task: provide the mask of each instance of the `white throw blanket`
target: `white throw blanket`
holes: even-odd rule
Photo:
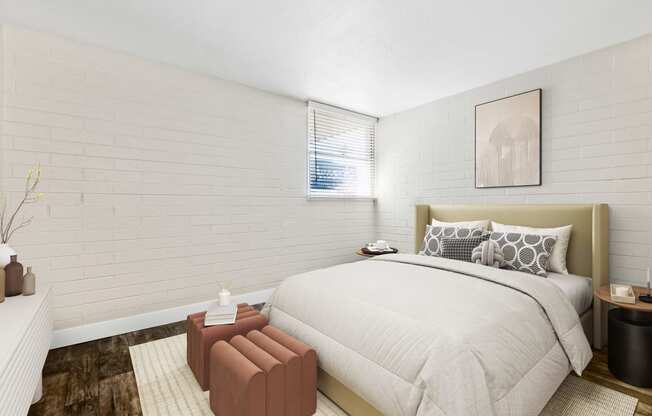
[[[593,356],[576,312],[567,298],[556,286],[541,277],[442,258],[412,255],[385,255],[370,260],[346,264],[292,276],[281,284],[266,307],[271,322],[316,348],[322,367],[386,415],[454,415],[537,414],[572,367],[579,375]],[[540,404],[530,397],[542,397]]]

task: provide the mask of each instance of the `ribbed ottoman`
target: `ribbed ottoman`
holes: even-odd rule
[[[248,360],[264,372],[266,381],[265,400],[266,416],[285,416],[285,392],[286,384],[285,380],[286,376],[285,366],[278,360],[260,348],[245,337],[239,335],[232,338],[230,344]]]
[[[189,315],[187,318],[187,362],[199,384],[204,391],[208,390],[209,386],[209,380],[210,366],[209,357],[211,348],[217,341],[230,341],[235,335],[244,335],[252,330],[261,329],[268,324],[267,318],[262,315],[252,307],[246,304],[239,304],[235,323],[230,325],[220,325],[205,327],[204,322],[205,312]]]
[[[262,329],[262,333],[288,349],[298,356],[301,362],[300,383],[300,412],[301,416],[313,415],[316,411],[317,405],[317,398],[316,394],[317,386],[317,355],[315,350],[300,341],[285,333],[276,327],[268,325]]]
[[[234,336],[230,343],[220,341],[212,347],[210,355],[210,407],[216,416],[310,416],[316,412],[316,400],[317,355],[313,349],[276,328],[268,326],[262,331],[254,330],[248,333],[246,338],[242,336]]]
[[[231,345],[224,341],[218,341],[211,349],[211,362],[210,367],[213,375],[210,379],[210,394],[209,401],[212,412],[217,416],[266,416],[266,388],[267,384],[265,372],[251,362]]]

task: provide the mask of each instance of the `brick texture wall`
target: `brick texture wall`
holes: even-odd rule
[[[212,299],[221,282],[230,282],[236,294],[271,287],[290,274],[356,259],[352,252],[367,240],[384,237],[406,252],[412,250],[414,203],[528,203],[605,202],[610,204],[612,281],[643,283],[645,267],[652,266],[652,161],[652,35],[540,69],[382,119],[378,131],[378,199],[376,207],[369,201],[306,201],[305,196],[305,103],[53,36],[4,26],[0,46],[1,185],[11,202],[18,198],[27,169],[36,162],[43,166],[45,200],[25,212],[36,217],[34,223],[11,242],[25,265],[33,265],[40,284],[53,286],[55,325],[57,329]],[[534,88],[543,88],[543,187],[478,190],[473,188],[473,105]]]
[[[373,203],[368,201],[307,201],[305,197],[305,154],[306,103],[238,85],[56,37],[6,26],[2,30],[2,161],[3,189],[12,202],[18,198],[28,168],[36,162],[42,164],[45,199],[25,212],[36,217],[34,223],[11,242],[24,265],[33,265],[39,284],[50,284],[54,291],[54,315],[57,329],[212,299],[216,296],[220,282],[230,281],[234,294],[271,287],[290,274],[356,259],[354,250],[374,235]]]
[[[645,267],[652,267],[652,34],[645,37],[523,74],[382,119],[379,126],[377,151],[378,161],[378,237],[393,241],[403,250],[413,250],[415,203],[585,203],[602,202],[610,204],[610,268],[612,281],[644,284]],[[543,88],[543,186],[499,189],[474,189],[474,105],[535,88]]]

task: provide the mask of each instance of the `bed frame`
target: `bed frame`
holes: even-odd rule
[[[567,266],[570,273],[592,278],[594,292],[602,285],[608,284],[608,206],[604,204],[573,204],[551,205],[531,204],[533,205],[417,205],[415,223],[415,253],[421,248],[426,228],[433,218],[449,222],[489,219],[501,223],[546,228],[556,227],[572,224],[573,226],[567,257]],[[319,390],[352,416],[378,416],[382,414],[354,392],[324,371],[320,369],[318,381]],[[606,339],[606,308],[602,307],[600,300],[594,295],[593,308],[580,317],[588,338],[596,349],[600,349]]]

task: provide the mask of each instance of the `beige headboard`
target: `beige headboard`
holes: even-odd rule
[[[572,224],[573,226],[567,257],[569,273],[592,277],[594,290],[609,282],[608,273],[608,206],[604,204],[573,204],[551,205],[416,205],[416,219],[415,248],[417,252],[421,247],[426,227],[432,218],[450,222],[487,219],[506,224],[520,225],[547,228]],[[606,310],[602,311],[601,302],[594,297],[593,317],[594,321],[593,336],[595,348],[600,348],[604,337],[603,326]]]

